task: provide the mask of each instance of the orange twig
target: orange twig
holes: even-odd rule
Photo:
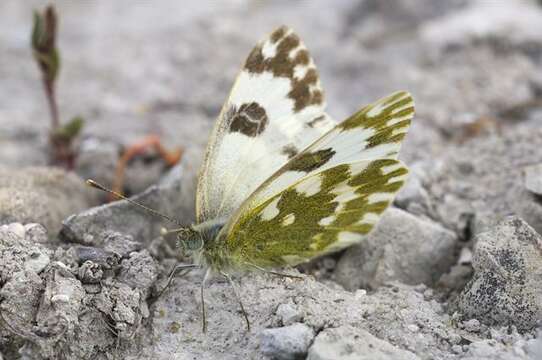
[[[183,153],[183,149],[177,149],[173,151],[168,151],[161,145],[160,138],[156,135],[149,135],[138,141],[126,149],[119,160],[115,173],[114,182],[112,188],[113,190],[122,194],[122,189],[124,182],[124,177],[126,168],[129,161],[133,158],[144,153],[146,149],[150,147],[154,148],[163,159],[168,166],[172,166],[180,161]],[[107,199],[110,201],[116,200],[111,194]]]

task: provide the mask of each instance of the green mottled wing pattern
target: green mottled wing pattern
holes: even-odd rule
[[[392,159],[381,159],[377,160],[367,160],[335,166],[304,178],[242,215],[229,231],[226,240],[229,254],[236,265],[251,264],[264,267],[299,264],[318,256],[339,250],[358,242],[371,230],[403,184],[408,172],[400,161]]]
[[[397,92],[365,107],[329,131],[294,157],[268,179],[249,196],[220,232],[218,242],[225,245],[225,251],[238,266],[247,263],[263,266],[293,265],[309,260],[314,257],[342,249],[361,240],[378,221],[382,213],[389,205],[405,180],[407,169],[396,159],[414,113],[414,104],[411,96],[406,92]]]

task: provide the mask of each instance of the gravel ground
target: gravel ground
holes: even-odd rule
[[[392,0],[267,2],[240,0],[227,2],[162,0],[154,2],[106,1],[81,2],[53,1],[60,17],[59,42],[62,64],[58,87],[59,111],[64,121],[80,113],[87,121],[76,147],[78,156],[74,172],[48,166],[48,113],[38,70],[28,44],[33,10],[44,5],[42,1],[0,1],[0,255],[0,359],[542,359],[542,6],[539,1]],[[183,162],[169,170],[152,151],[128,164],[125,191],[145,203],[189,223],[194,217],[194,181],[213,122],[245,57],[257,40],[282,23],[295,29],[309,48],[320,71],[330,114],[338,120],[394,90],[408,89],[415,97],[417,114],[400,156],[412,170],[408,182],[375,230],[362,245],[287,271],[302,278],[293,280],[260,273],[239,274],[235,277],[252,325],[248,332],[230,285],[218,278],[210,280],[206,296],[208,333],[202,334],[199,291],[202,274],[195,271],[179,278],[159,297],[172,266],[185,261],[170,240],[160,237],[162,222],[121,201],[102,205],[104,197],[84,187],[83,179],[89,177],[111,184],[120,151],[148,134],[158,135],[166,148],[184,148]]]

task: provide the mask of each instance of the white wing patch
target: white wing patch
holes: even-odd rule
[[[261,214],[262,219],[267,220],[271,220],[276,217],[279,213],[280,212],[277,206],[280,199],[276,197],[276,199],[266,206],[266,207]]]
[[[293,224],[295,221],[296,216],[292,213],[290,213],[283,218],[282,223],[283,226],[287,226]]]

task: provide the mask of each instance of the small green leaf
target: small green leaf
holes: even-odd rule
[[[32,47],[35,51],[36,50],[40,48],[41,39],[43,35],[43,21],[41,15],[36,11],[34,11],[33,16],[33,27],[32,31],[31,40]]]
[[[45,80],[51,83],[55,80],[58,73],[60,64],[58,51],[56,47],[56,34],[57,18],[53,6],[48,6],[42,15],[36,11],[34,13],[34,20],[31,38],[31,43],[35,58],[42,71]]]
[[[57,129],[54,134],[55,138],[64,140],[69,141],[73,140],[80,132],[84,125],[84,119],[79,116],[75,117],[66,124]]]

